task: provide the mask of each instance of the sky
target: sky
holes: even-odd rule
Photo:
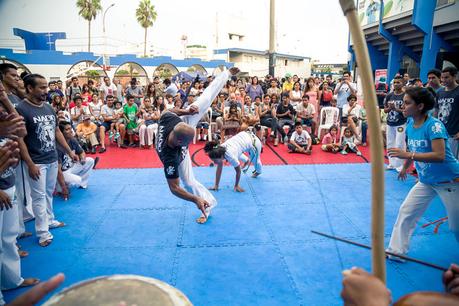
[[[209,51],[219,48],[238,47],[267,51],[269,38],[269,0],[233,0],[229,1],[211,0],[184,1],[180,0],[152,0],[158,15],[153,27],[148,29],[147,49],[157,55],[168,55],[179,59],[183,54],[183,43],[180,37],[187,36],[189,45],[193,44],[206,45]],[[276,52],[306,56],[323,63],[345,63],[348,59],[347,47],[348,37],[348,27],[337,0],[294,0],[286,1],[276,0]],[[23,49],[24,45],[19,38],[14,36],[12,28],[16,27],[35,32],[67,32],[67,40],[57,42],[57,49],[65,51],[87,51],[87,22],[78,15],[76,0],[0,0],[0,47],[8,47],[16,49]],[[104,41],[107,42],[106,53],[131,53],[142,54],[144,31],[135,19],[135,11],[140,0],[100,0],[104,10],[113,3],[116,5],[108,10],[105,20],[107,40],[104,40],[102,12],[92,23],[92,51],[100,53],[104,52]],[[244,40],[236,44],[227,42],[228,31],[244,35]]]

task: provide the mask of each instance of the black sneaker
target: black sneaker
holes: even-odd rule
[[[121,144],[119,147],[123,149],[127,149],[128,148],[125,144]]]
[[[106,148],[102,147],[100,148],[99,149],[99,153],[103,153],[106,152]]]

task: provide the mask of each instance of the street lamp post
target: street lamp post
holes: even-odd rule
[[[107,62],[106,50],[107,40],[106,32],[105,21],[105,17],[108,10],[114,6],[115,6],[115,3],[112,3],[111,5],[106,8],[103,14],[103,28],[104,46],[104,50],[103,54],[104,54],[103,58],[103,62],[104,66],[108,66],[110,64],[108,63]]]

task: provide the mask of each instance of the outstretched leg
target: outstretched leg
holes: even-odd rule
[[[199,113],[191,115],[185,115],[181,117],[184,122],[192,126],[192,127],[196,127],[197,123],[201,120],[208,110],[212,103],[212,102],[224,86],[229,78],[230,73],[228,69],[217,76],[204,91],[197,99],[193,104],[198,107]]]

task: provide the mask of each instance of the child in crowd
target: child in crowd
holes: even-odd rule
[[[329,131],[324,137],[322,140],[322,145],[321,149],[324,151],[328,152],[337,153],[340,151],[340,147],[338,133],[338,129],[336,125],[332,125],[329,130]]]
[[[361,110],[360,108],[360,113],[359,118],[361,121],[361,134],[362,146],[367,146],[367,128],[368,130],[367,116],[366,109],[362,106]]]
[[[123,116],[124,112],[121,101],[116,100],[114,104],[115,106],[114,115],[114,119],[110,126],[109,138],[113,141],[117,141],[120,136],[119,129],[120,131],[119,125],[124,124],[124,120]]]
[[[135,100],[133,96],[128,96],[126,99],[128,104],[124,105],[123,111],[123,115],[126,122],[126,128],[129,140],[129,147],[133,147],[135,146],[133,138],[134,138],[135,130],[137,129],[137,125],[136,118],[138,114],[139,113],[137,104],[134,104]]]
[[[296,122],[295,125],[295,130],[292,134],[290,139],[290,143],[287,144],[289,152],[290,153],[301,153],[309,155],[311,154],[311,149],[312,141],[311,137],[308,132],[304,130],[302,125],[301,122]]]
[[[101,115],[101,111],[102,107],[104,104],[97,94],[94,94],[93,93],[91,102],[89,104],[89,110],[91,114],[92,118],[91,119],[93,122],[102,121]]]
[[[361,152],[358,149],[357,145],[355,144],[356,138],[354,134],[351,129],[352,128],[346,127],[344,131],[344,133],[341,144],[341,154],[345,155],[349,152],[351,152],[355,153],[359,156],[361,156]]]

